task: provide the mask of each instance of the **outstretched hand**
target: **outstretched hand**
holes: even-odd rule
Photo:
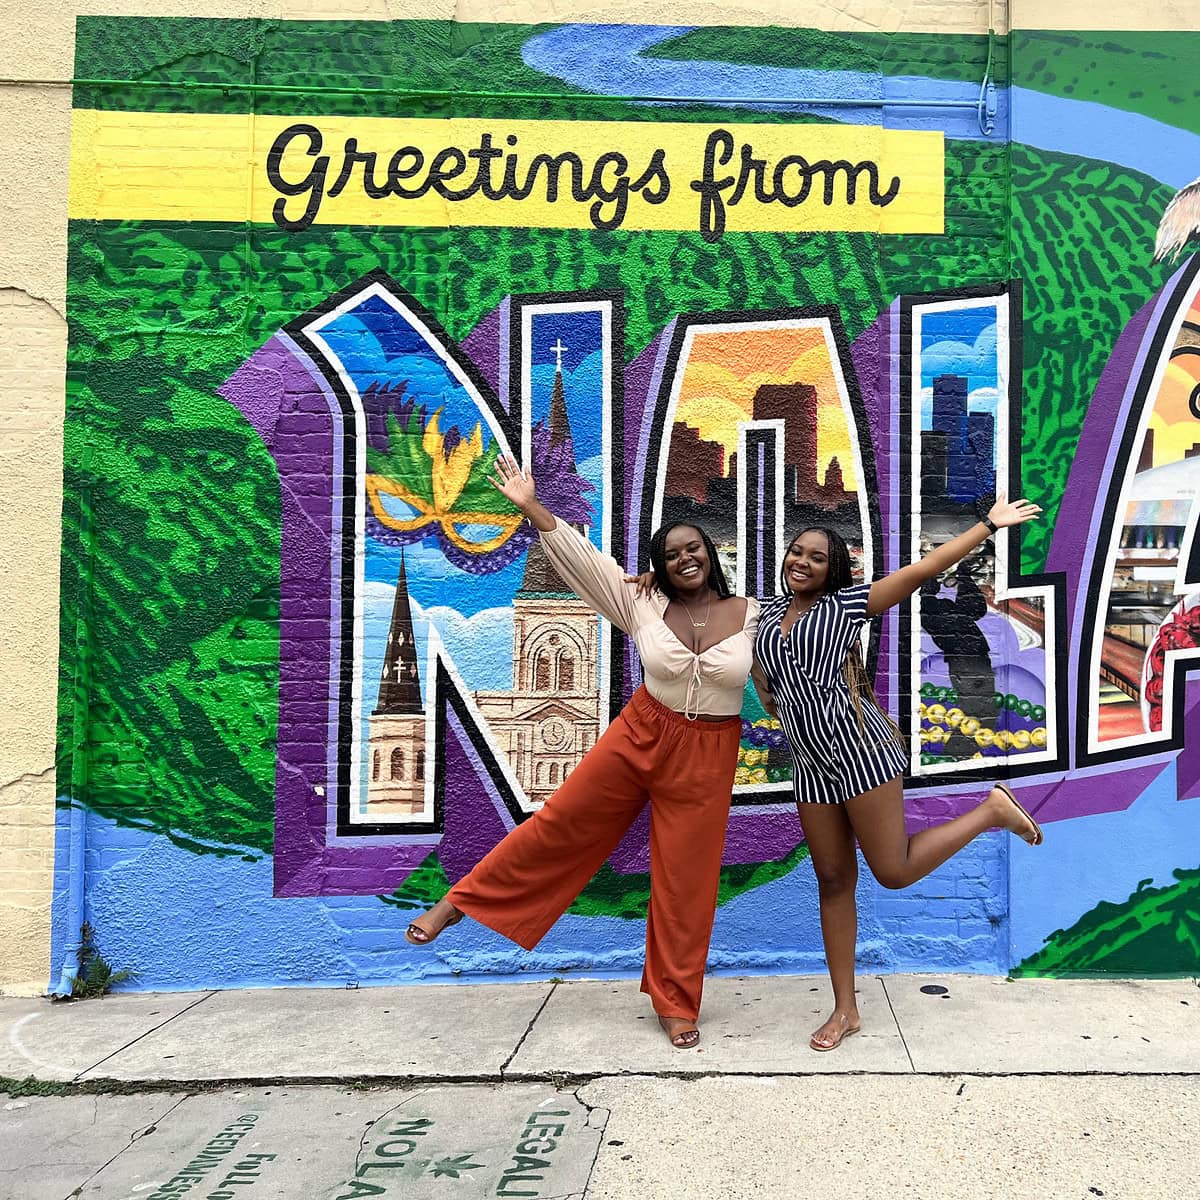
[[[626,575],[625,582],[637,584],[636,597],[643,599],[649,599],[657,589],[656,577],[653,571],[646,571],[636,576]]]
[[[1008,501],[1005,494],[1001,493],[986,516],[998,527],[1008,527],[1024,523],[1037,517],[1043,511],[1041,507],[1024,498]]]
[[[505,455],[497,457],[494,467],[494,473],[490,478],[490,482],[519,509],[523,511],[536,500],[536,489],[534,481],[528,472],[523,472],[513,457]]]
[[[931,591],[936,588],[939,577],[975,551],[990,535],[990,531],[980,532],[980,524],[974,524],[967,530],[871,585],[867,605],[867,616],[876,616],[913,595],[927,583]],[[986,517],[997,529],[1018,525],[1034,519],[1042,513],[1041,507],[1024,498],[1010,501],[1001,492]],[[970,588],[969,573],[960,571],[956,579],[960,587]]]

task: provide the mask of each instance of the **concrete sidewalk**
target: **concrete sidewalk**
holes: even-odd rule
[[[29,1085],[0,1100],[0,1197],[79,1196],[163,1199],[166,1195],[333,1200],[362,1196],[706,1197],[899,1194],[916,1197],[1171,1197],[1195,1194],[1195,1145],[1200,1133],[1200,990],[1193,981],[1009,981],[992,977],[909,975],[859,978],[863,1032],[832,1053],[813,1053],[806,1039],[828,1010],[828,981],[804,976],[708,979],[700,1047],[682,1052],[670,1046],[633,981],[120,995],[79,1003],[0,999],[0,1077],[42,1080],[42,1097]]]

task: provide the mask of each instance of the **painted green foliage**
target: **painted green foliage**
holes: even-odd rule
[[[1020,199],[1011,212],[1015,273],[1022,283],[1024,315],[1021,332],[1024,373],[1023,410],[1022,489],[1044,506],[1047,518],[1034,524],[1023,540],[1026,566],[1043,565],[1082,424],[1099,376],[1123,327],[1171,273],[1170,266],[1150,263],[1157,223],[1173,191],[1147,177],[1107,164],[1013,146],[1013,181]]]
[[[978,283],[1003,275],[1003,265],[987,254],[965,263],[955,239],[895,239],[882,263],[872,237],[847,235],[761,238],[734,235],[713,247],[693,233],[666,233],[459,229],[454,231],[323,229],[288,234],[273,228],[175,227],[145,223],[75,223],[70,234],[71,369],[65,466],[60,768],[77,797],[111,818],[147,826],[197,845],[270,849],[274,777],[274,684],[277,664],[278,484],[265,447],[216,390],[248,355],[279,327],[363,274],[383,266],[460,339],[509,292],[617,289],[626,299],[626,356],[634,356],[677,312],[748,308],[837,303],[853,337],[875,317],[891,292],[932,287],[952,269]],[[75,681],[91,695],[85,739],[74,698]],[[98,532],[89,547],[85,523]]]
[[[406,910],[422,911],[430,907],[446,893],[451,884],[436,853],[431,854],[411,873],[393,894],[378,897],[386,904]]]
[[[367,471],[390,479],[407,481],[424,502],[431,505],[435,502],[435,474],[430,465],[433,455],[441,454],[441,450],[426,450],[427,427],[436,431],[436,416],[430,420],[415,409],[404,426],[392,412],[387,415],[387,448],[383,450],[367,449]],[[499,453],[499,446],[493,443],[481,456],[472,462],[465,482],[454,500],[459,511],[506,514],[514,511],[513,506],[504,499],[490,483],[490,477]]]
[[[944,237],[876,239],[861,235],[727,237],[715,247],[688,233],[485,230],[278,230],[76,223],[72,226],[70,275],[71,367],[66,456],[68,499],[64,512],[62,778],[76,778],[76,794],[102,812],[195,841],[270,849],[272,811],[278,512],[273,466],[259,440],[215,391],[246,356],[283,324],[362,274],[382,265],[438,315],[454,338],[461,338],[507,293],[607,288],[626,297],[626,356],[634,356],[676,312],[836,303],[853,338],[899,292],[932,290],[950,276],[963,284],[991,282],[1007,273],[996,238],[970,239],[950,228]],[[1091,389],[1116,334],[1152,289],[1151,269],[1132,271],[1123,245],[1107,250],[1101,232],[1117,228],[1152,240],[1154,214],[1167,190],[1112,167],[1017,150],[1015,165],[1031,186],[1028,202],[1014,215],[1025,268],[1027,402],[1025,489],[1054,503],[1064,480],[1064,443],[1072,444]],[[986,209],[1001,152],[964,148],[950,154],[955,189]],[[86,669],[93,707],[84,768],[75,765],[73,682]],[[91,641],[76,647],[81,586],[91,578]],[[81,528],[89,496],[103,534],[89,552]],[[1088,257],[1070,251],[1078,227],[1098,234]],[[1092,276],[1101,270],[1107,283],[1098,301]],[[1034,236],[1049,226],[1062,232],[1052,240]]]
[[[767,39],[758,28],[698,28],[644,51],[647,57],[824,70],[853,70],[890,76],[918,76],[959,81],[982,81],[985,74],[998,85],[1009,83],[1010,69],[1021,87],[1042,93],[1101,104],[1144,115],[1174,127],[1200,132],[1193,43],[1171,31],[1078,32],[1074,31],[1014,30],[1010,36],[856,33],[803,29],[775,29]]]
[[[161,376],[165,363],[136,354],[115,369],[88,371],[86,384],[71,380],[65,450],[59,779],[72,779],[75,798],[108,815],[170,834],[187,844],[205,843],[271,849],[269,786],[274,774],[274,703],[278,653],[278,492],[264,447],[211,391]],[[161,378],[157,388],[138,388],[133,380]]]
[[[525,67],[519,49],[526,39],[549,26],[491,25],[430,20],[390,22],[358,21],[206,20],[202,18],[132,18],[121,20],[80,18],[77,37],[76,74],[81,79],[131,80],[130,88],[77,86],[75,107],[115,107],[151,111],[228,112],[264,111],[303,115],[432,115],[466,85],[494,93],[547,92],[557,95],[577,94],[577,90]],[[292,89],[286,96],[237,90],[237,83]],[[430,105],[434,112],[413,112],[414,101]],[[189,90],[196,84],[221,84],[219,88]]]
[[[1195,71],[1196,53],[1193,39],[1168,31],[1079,32],[1038,30],[1013,32],[1011,58],[1019,70],[1021,86],[1041,92],[1101,104],[1144,115],[1174,127],[1200,132],[1200,111]]]
[[[977,208],[972,209],[972,184],[986,181],[989,171],[1008,170],[1008,161],[980,162],[973,172],[955,175],[954,158],[970,151],[948,145],[947,232],[972,253],[976,218],[992,233],[1011,219],[1011,273],[1024,287],[1025,418],[1023,424],[1023,488],[1042,502],[1049,519],[1024,531],[1022,551],[1025,569],[1042,569],[1084,412],[1109,352],[1126,321],[1165,280],[1170,270],[1150,262],[1156,225],[1173,190],[1113,164],[1039,151],[1016,143],[1011,150],[1012,209],[986,210],[998,192],[979,187]],[[1194,75],[1192,45],[1169,33],[1076,34],[1024,31],[1005,38],[836,33],[809,29],[778,29],[766,40],[757,29],[700,28],[650,48],[646,56],[848,71],[981,81],[986,73],[999,87],[1008,82],[1010,53],[1022,86],[1053,95],[1103,103],[1185,129],[1200,130],[1196,89],[1179,86]],[[906,239],[885,239],[880,252],[903,258]]]
[[[1057,930],[1049,936],[1045,946],[1014,969],[1015,976],[1071,976],[1097,974],[1133,976],[1145,974],[1194,974],[1200,958],[1200,869],[1174,871],[1176,883],[1152,889],[1146,879],[1124,903],[1102,902],[1067,930]]]

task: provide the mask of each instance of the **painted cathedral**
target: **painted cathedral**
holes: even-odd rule
[[[513,602],[513,689],[505,691],[476,691],[472,696],[498,750],[506,754],[516,777],[534,807],[540,807],[570,773],[599,737],[601,700],[598,680],[599,620],[594,611],[568,588],[535,540],[527,552],[524,577]],[[369,719],[368,806],[372,816],[425,817],[426,760],[425,721],[405,569],[402,558],[376,707]],[[549,426],[552,446],[572,441],[560,369],[556,372],[550,404]]]

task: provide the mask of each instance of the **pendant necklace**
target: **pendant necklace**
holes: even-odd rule
[[[688,615],[693,628],[697,629],[706,627],[711,605],[711,598],[712,594],[710,589],[707,598],[704,613],[704,619],[700,621],[696,621],[687,602],[681,596],[680,600],[684,607]]]
[[[791,641],[790,635],[800,621],[815,605],[815,603],[811,603],[802,610],[797,611],[793,608],[793,604],[789,601],[788,612],[795,612],[795,616],[787,634],[782,635],[784,641]]]

